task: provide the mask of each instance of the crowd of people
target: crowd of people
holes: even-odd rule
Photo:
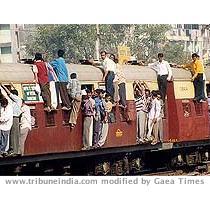
[[[39,86],[44,103],[44,111],[49,112],[59,109],[70,111],[69,123],[72,130],[76,125],[79,111],[81,108],[83,115],[83,149],[99,148],[104,145],[107,137],[110,122],[113,122],[115,117],[112,112],[112,107],[118,104],[125,112],[127,107],[126,102],[126,80],[122,66],[118,61],[114,54],[109,54],[102,50],[101,55],[102,62],[99,64],[103,66],[103,80],[105,83],[105,90],[99,89],[92,91],[86,89],[81,91],[81,86],[76,73],[69,74],[68,69],[65,62],[63,50],[58,50],[57,54],[57,58],[50,62],[45,61],[41,53],[36,53],[32,69],[34,76],[34,82]],[[164,115],[164,109],[167,86],[168,82],[173,80],[172,70],[168,62],[163,60],[164,54],[158,53],[158,61],[148,65],[157,72],[157,81],[159,90],[150,91],[145,82],[135,81],[133,86],[137,115],[137,143],[151,142],[151,144],[156,144],[162,140],[162,134],[163,130],[162,119]],[[32,124],[31,120],[30,109],[18,95],[18,91],[15,89],[10,90],[1,83],[1,88],[5,91],[5,95],[1,94],[0,99],[0,158],[3,155],[24,155],[24,144]],[[190,68],[192,75],[192,79],[195,90],[195,101],[205,102],[204,87],[205,76],[203,65],[197,54],[192,54],[192,63],[182,66],[184,68]],[[98,63],[91,62],[96,68]]]
[[[26,139],[28,134],[32,127],[32,119],[30,111],[30,107],[25,104],[25,101],[18,96],[18,91],[16,90],[12,84],[11,85],[12,89],[10,90],[6,87],[0,83],[1,89],[4,90],[0,92],[0,157],[9,156],[23,155],[24,153],[24,148]]]

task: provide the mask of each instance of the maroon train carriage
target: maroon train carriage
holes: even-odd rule
[[[109,124],[109,130],[106,142],[102,149],[83,151],[82,155],[91,153],[91,155],[103,154],[106,158],[106,153],[121,152],[121,149],[125,153],[153,150],[160,151],[167,149],[171,150],[179,147],[179,149],[175,154],[177,158],[186,146],[194,146],[197,148],[193,150],[193,156],[197,149],[202,147],[202,152],[204,152],[207,160],[210,142],[209,118],[208,103],[193,103],[194,91],[190,72],[182,69],[172,68],[174,80],[168,84],[167,92],[167,96],[165,108],[165,115],[163,119],[163,144],[159,144],[154,146],[147,144],[140,145],[136,143],[136,114],[133,89],[133,82],[137,80],[145,81],[151,91],[157,88],[156,73],[150,68],[145,66],[125,65],[124,70],[127,79],[126,86],[126,98],[128,107],[126,114],[120,107],[116,106],[113,110],[115,117],[115,122]],[[82,115],[80,111],[76,127],[71,131],[68,121],[69,119],[69,111],[58,110],[48,113],[43,110],[43,103],[41,97],[36,94],[35,89],[35,85],[33,81],[33,75],[30,65],[20,64],[0,64],[0,81],[7,86],[11,81],[19,92],[20,96],[24,98],[31,109],[31,114],[35,119],[35,123],[32,130],[28,135],[25,147],[25,156],[21,158],[14,158],[16,163],[20,162],[25,158],[31,159],[35,155],[40,157],[43,155],[49,155],[61,153],[76,153],[81,152],[82,144]],[[104,82],[101,81],[103,75],[101,69],[89,65],[69,64],[69,72],[76,72],[83,88],[97,89],[98,88],[104,88]],[[210,70],[206,70],[207,80],[210,79]],[[210,91],[209,81],[206,81],[206,89]],[[5,160],[11,159],[7,164],[12,162],[12,158],[5,158]],[[3,162],[1,158],[0,167]]]

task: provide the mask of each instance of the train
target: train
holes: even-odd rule
[[[19,94],[30,107],[31,114],[35,120],[33,127],[27,138],[25,146],[25,154],[21,157],[9,157],[0,159],[0,175],[56,175],[111,175],[142,174],[149,170],[154,170],[164,168],[176,168],[182,166],[190,166],[205,165],[209,162],[210,139],[210,124],[209,117],[208,102],[200,103],[193,101],[194,95],[194,89],[190,72],[180,68],[172,68],[173,76],[173,81],[168,83],[167,90],[167,96],[165,102],[165,114],[163,120],[163,142],[156,145],[146,144],[138,144],[136,141],[136,112],[133,85],[134,81],[144,81],[148,86],[150,90],[158,90],[157,76],[154,70],[147,66],[131,65],[124,65],[123,68],[126,78],[126,96],[127,106],[126,111],[117,105],[112,109],[116,120],[109,124],[109,130],[105,145],[99,149],[93,149],[86,151],[82,151],[82,141],[83,117],[80,110],[75,129],[71,129],[69,125],[69,116],[71,111],[62,110],[60,109],[50,112],[45,112],[42,99],[35,91],[36,86],[30,64],[15,63],[17,64],[0,64],[0,82],[8,87],[11,82],[19,92]],[[76,72],[82,88],[88,88],[92,90],[99,88],[105,88],[105,84],[102,80],[103,72],[100,68],[91,65],[79,64],[67,64],[69,73]],[[210,90],[210,69],[206,68],[205,72],[207,77],[205,86],[207,94]]]

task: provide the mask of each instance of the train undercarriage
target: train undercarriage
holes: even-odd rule
[[[124,147],[97,149],[87,151],[73,152],[57,153],[19,157],[11,157],[0,159],[0,176],[11,175],[15,175],[50,176],[55,175],[59,176],[63,175],[78,176],[82,175],[86,176],[113,175],[119,176],[136,175],[183,175],[189,173],[206,173],[210,172],[210,140],[203,141],[198,141],[166,144],[166,143],[153,146],[148,144],[144,145],[139,145]]]

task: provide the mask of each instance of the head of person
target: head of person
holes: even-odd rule
[[[163,57],[164,57],[163,53],[158,53],[158,61],[161,62],[163,61]]]
[[[107,54],[107,52],[105,51],[101,51],[100,53],[102,61],[103,60],[106,58]]]
[[[70,78],[73,79],[77,79],[77,74],[75,73],[71,73]]]
[[[103,98],[104,92],[102,89],[96,89],[95,91],[97,95],[99,98]]]
[[[111,98],[110,94],[106,93],[108,94],[105,94],[105,101],[107,102],[112,100],[112,96]]]
[[[41,53],[36,53],[35,56],[34,60],[37,61],[39,60],[44,61]]]
[[[199,55],[197,53],[193,53],[192,56],[192,60],[195,61],[198,59],[199,59]]]
[[[152,93],[152,97],[153,99],[157,98],[158,94],[156,90],[154,90],[150,93]]]
[[[15,89],[14,89],[10,91],[12,94],[18,96],[18,91]]]
[[[142,91],[136,88],[135,93],[135,97],[140,97],[142,95]]]
[[[149,89],[145,89],[145,94],[146,98],[150,96],[150,90]]]
[[[5,98],[4,97],[1,101],[1,106],[4,108],[6,108],[8,104],[8,100]]]
[[[64,51],[64,50],[59,49],[57,53],[58,55],[58,57],[64,57],[65,52]]]
[[[156,91],[157,95],[157,99],[160,100],[161,98],[161,93],[158,89],[158,91]]]
[[[93,97],[92,96],[92,92],[88,89],[86,89],[86,94],[87,98]]]
[[[116,58],[114,54],[110,54],[109,58],[115,62]]]

